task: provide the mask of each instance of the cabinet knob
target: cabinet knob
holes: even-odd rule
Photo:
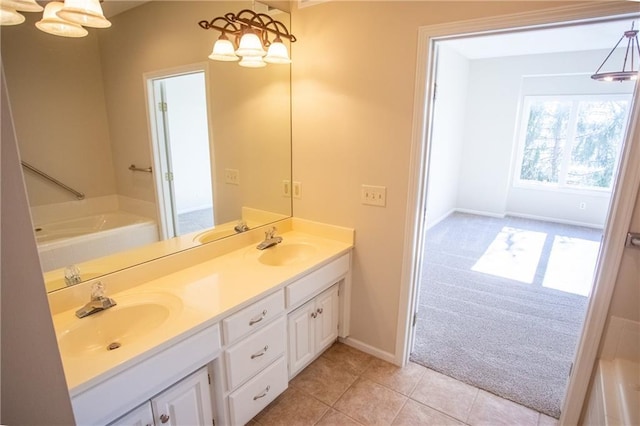
[[[311,315],[311,317],[315,319],[317,317],[317,313],[316,312],[312,312]]]
[[[323,308],[318,308],[317,311],[318,314],[322,314],[323,312]]]
[[[160,415],[160,420],[162,424],[166,423],[170,420],[170,416],[165,414],[161,414],[163,415]]]

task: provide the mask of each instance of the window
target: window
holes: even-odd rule
[[[518,186],[531,186],[564,189],[610,190],[612,186],[629,114],[630,95],[581,95],[579,96],[525,96],[520,124],[521,131],[519,153],[514,184]]]

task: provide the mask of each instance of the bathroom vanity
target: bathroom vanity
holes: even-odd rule
[[[164,424],[245,424],[287,388],[289,380],[340,337],[348,336],[351,249],[355,238],[353,230],[323,225],[291,218],[277,224],[284,242],[264,250],[255,249],[264,234],[264,229],[253,230],[235,243],[223,242],[224,248],[209,244],[194,250],[209,250],[214,256],[205,261],[192,262],[207,253],[185,253],[182,262],[187,266],[170,271],[158,278],[129,284],[127,280],[146,275],[140,271],[102,279],[109,296],[116,301],[117,306],[81,319],[75,317],[75,310],[88,300],[90,282],[49,295],[54,323],[77,424],[157,425]]]

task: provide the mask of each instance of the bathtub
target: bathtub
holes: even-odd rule
[[[610,426],[617,425],[640,425],[640,362],[619,358],[609,360],[600,359],[584,423],[586,425]]]
[[[125,212],[118,211],[49,223],[37,223],[34,227],[37,245],[43,271],[48,271],[64,267],[71,264],[82,262],[154,242],[159,241],[158,228],[156,222],[148,218]]]

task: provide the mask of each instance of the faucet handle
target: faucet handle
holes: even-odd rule
[[[105,297],[105,290],[104,285],[101,281],[97,281],[92,284],[91,291],[91,300],[97,300],[101,299]]]

